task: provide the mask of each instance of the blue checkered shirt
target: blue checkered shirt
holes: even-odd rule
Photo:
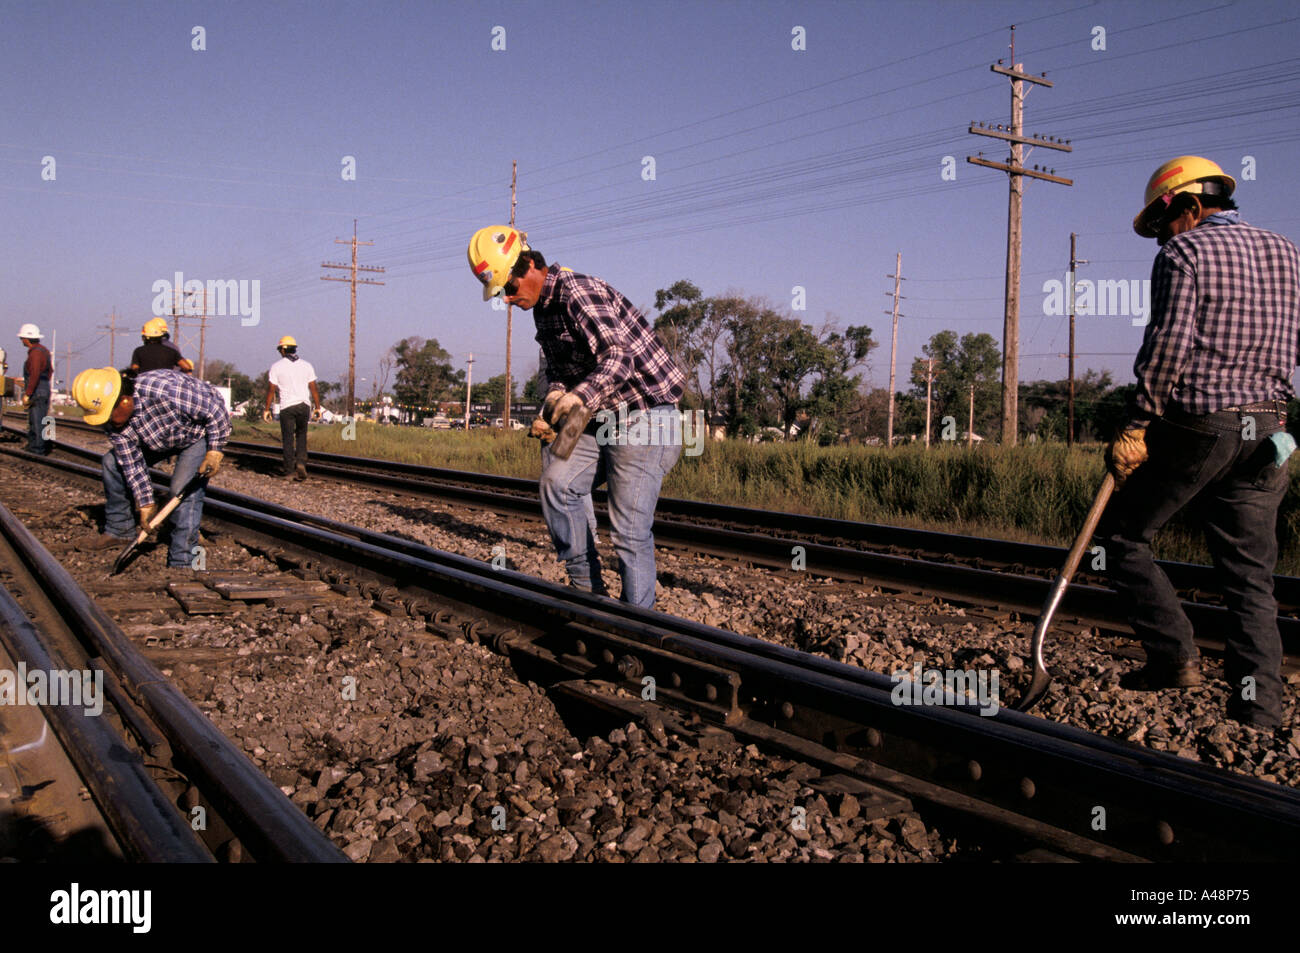
[[[1208,220],[1168,241],[1153,261],[1150,319],[1133,369],[1137,380],[1134,423],[1142,424],[1174,407],[1195,415],[1295,396],[1289,379],[1300,358],[1300,253],[1292,242],[1280,235],[1241,223],[1235,215],[1220,215],[1227,222]]]
[[[674,403],[681,398],[685,376],[642,315],[629,300],[603,280],[550,265],[533,316],[537,331],[536,339],[544,351],[549,385],[574,392],[592,412],[625,404],[631,409]]]
[[[201,439],[206,439],[208,450],[222,450],[232,433],[230,419],[221,396],[210,384],[174,370],[158,370],[138,374],[134,391],[135,410],[128,422],[120,429],[110,429],[108,436],[113,452],[138,507],[155,502],[143,451],[166,452],[180,451]]]

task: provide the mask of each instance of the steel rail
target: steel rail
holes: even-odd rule
[[[171,746],[172,753],[235,832],[246,850],[258,860],[281,862],[348,862],[340,850],[225,736],[133,646],[121,630],[85,592],[23,524],[6,511],[0,512],[0,530],[67,620],[105,662],[132,699],[149,714]]]
[[[321,519],[243,498],[243,504],[210,497],[204,517],[257,538],[271,555],[297,551],[315,567],[332,566],[378,578],[389,599],[436,614],[429,602],[454,602],[503,627],[465,632],[515,657],[542,657],[640,689],[626,672],[700,665],[701,677],[685,677],[675,697],[665,690],[658,696],[750,736],[775,731],[825,747],[834,757],[851,760],[868,779],[877,771],[899,771],[1103,849],[1163,861],[1279,860],[1292,858],[1300,845],[1300,792],[1001,708],[989,718],[975,714],[970,705],[898,704],[899,680],[712,627],[640,609],[355,528],[346,533],[320,528]],[[598,659],[581,643],[602,644],[626,646],[627,657]],[[71,463],[34,458],[42,463],[98,480],[97,471]],[[1105,812],[1105,829],[1095,830],[1099,807]]]
[[[68,705],[46,703],[41,709],[127,859],[138,862],[197,863],[215,861],[177,808],[148,773],[141,758],[111,726],[107,719]],[[7,589],[0,586],[0,639],[11,656],[26,663],[29,670],[69,672],[75,670],[45,639]],[[0,524],[6,524],[15,517],[0,504]]]
[[[657,541],[674,540],[687,543],[694,552],[730,556],[740,553],[753,562],[789,568],[792,544],[802,546],[807,570],[903,590],[916,591],[953,600],[975,602],[1011,611],[1036,614],[1053,588],[1054,579],[890,553],[824,545],[698,524],[685,524],[657,517],[653,528]],[[1115,590],[1082,582],[1070,582],[1061,599],[1059,611],[1081,623],[1131,634],[1121,597]],[[1222,652],[1222,632],[1229,627],[1230,611],[1224,606],[1184,600],[1180,604],[1203,648]],[[541,512],[534,483],[531,496],[502,495],[472,488],[452,487],[455,497],[481,505],[536,516]],[[442,489],[435,490],[379,470],[365,473],[367,486],[386,486],[402,491],[443,496]],[[1287,657],[1300,656],[1300,617],[1279,614],[1277,625]],[[361,471],[313,464],[319,470],[354,482]],[[59,444],[59,449],[87,459],[97,459],[101,455],[81,447]],[[1180,567],[1213,572],[1212,568],[1178,564],[1161,564],[1169,568]],[[1300,584],[1299,577],[1279,576],[1277,582]],[[1063,559],[1066,549],[1039,547]],[[219,499],[226,491],[210,487],[208,495]]]

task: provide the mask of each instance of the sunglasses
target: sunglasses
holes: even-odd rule
[[[527,273],[531,265],[531,260],[521,256],[511,270],[511,277],[502,285],[504,296],[512,297],[518,293],[519,283],[520,279]]]

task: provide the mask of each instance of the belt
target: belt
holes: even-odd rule
[[[1247,413],[1267,413],[1274,414],[1285,420],[1287,408],[1287,401],[1271,400],[1253,404],[1223,408],[1222,412]]]

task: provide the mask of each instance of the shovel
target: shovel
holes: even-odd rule
[[[116,575],[122,571],[149,535],[159,527],[185,498],[197,488],[207,483],[206,475],[196,474],[177,495],[167,502],[149,523],[149,531],[141,530],[136,539],[127,546],[116,559],[111,575]]]
[[[1113,474],[1107,472],[1081,530],[1072,547],[1063,566],[1054,583],[1045,602],[1031,640],[1031,653],[1033,660],[1033,673],[1031,683],[1025,695],[1013,706],[1013,710],[1026,712],[1033,708],[1046,692],[1052,681],[1044,663],[1043,647],[1047,630],[1089,543],[1115,486]]]

